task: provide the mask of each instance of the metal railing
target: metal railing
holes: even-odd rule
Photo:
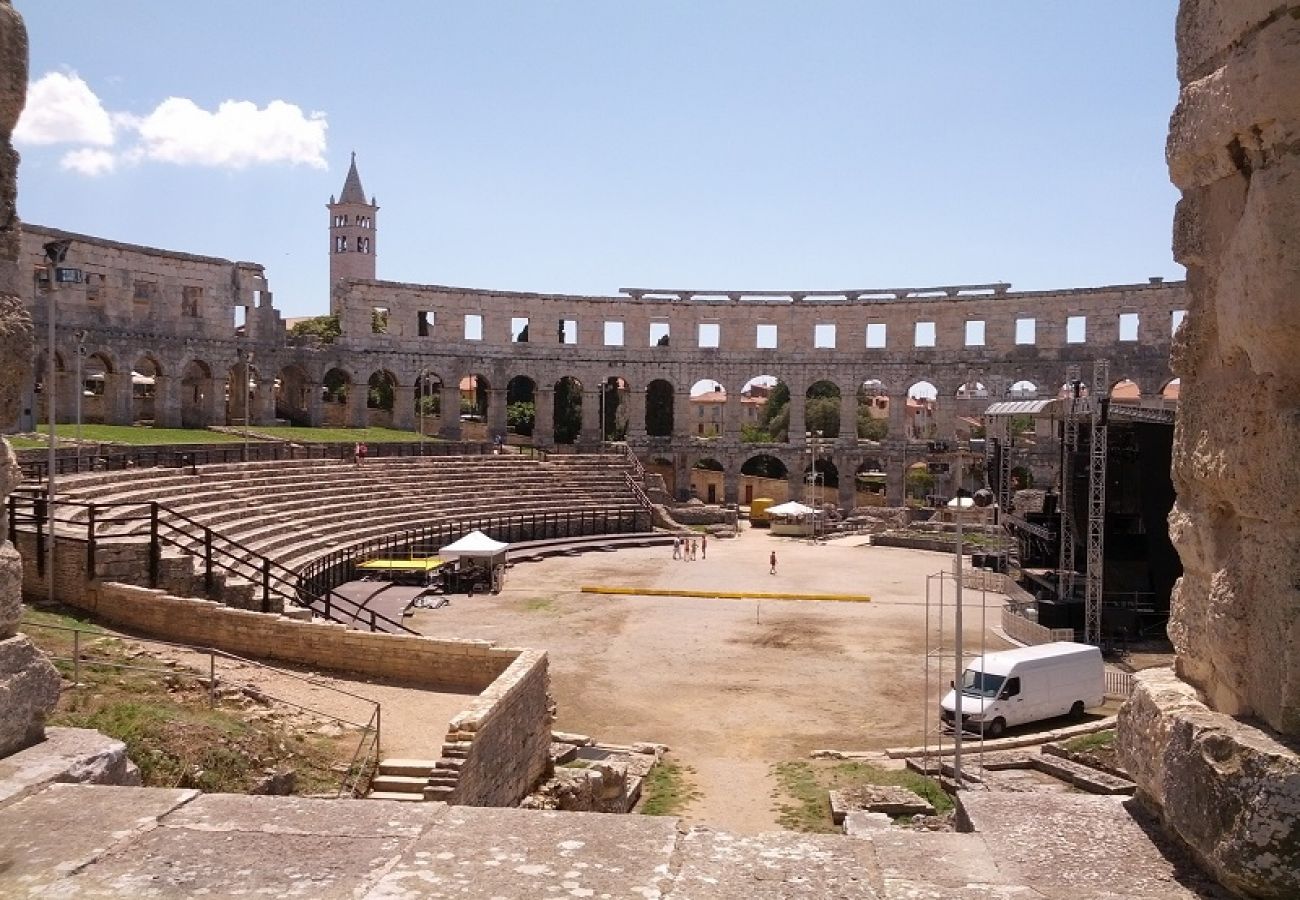
[[[207,688],[209,708],[217,707],[219,685],[238,688],[251,696],[275,702],[361,731],[357,747],[343,776],[336,796],[362,796],[368,786],[368,774],[380,760],[382,711],[380,702],[286,670],[276,668],[214,648],[193,646],[149,638],[126,638],[136,642],[170,648],[207,657],[207,673],[188,668],[146,666],[93,656],[83,648],[92,639],[122,640],[117,635],[50,623],[40,623],[25,617],[21,623],[24,631],[36,629],[72,634],[72,656],[41,650],[49,659],[70,664],[72,668],[72,688],[80,687],[83,667],[106,668],[161,676],[158,680],[189,676]],[[260,687],[220,675],[218,669],[219,659],[304,683],[367,705],[370,713],[365,722],[357,722],[271,694]]]
[[[342,442],[301,444],[278,441],[256,441],[245,446],[239,442],[187,447],[165,446],[114,447],[106,452],[92,452],[86,447],[81,454],[55,457],[55,475],[143,468],[187,468],[215,464],[288,460],[352,460],[355,444]],[[494,447],[490,442],[444,441],[367,444],[368,458],[388,458],[492,455]],[[25,479],[38,481],[46,479],[49,466],[47,459],[19,459]],[[513,448],[528,458],[544,459],[546,453],[529,445]]]
[[[649,507],[629,506],[602,509],[492,516],[461,519],[406,530],[334,550],[308,563],[299,573],[301,592],[309,596],[339,596],[332,593],[340,585],[356,579],[356,565],[374,558],[423,557],[436,555],[439,549],[478,529],[496,540],[513,544],[581,536],[632,533],[651,530]]]
[[[1134,679],[1134,673],[1126,672],[1106,667],[1104,671],[1105,675],[1105,696],[1109,698],[1126,700],[1132,695],[1135,686]]]
[[[97,553],[103,543],[147,542],[147,586],[157,589],[161,584],[163,548],[168,545],[199,561],[206,596],[219,594],[218,580],[231,576],[255,585],[262,613],[275,611],[275,605],[297,605],[335,622],[350,625],[366,624],[373,631],[418,635],[415,630],[332,590],[337,584],[318,592],[307,591],[299,574],[242,543],[156,501],[144,503],[94,503],[72,500],[56,500],[52,505],[44,495],[23,489],[10,496],[7,509],[9,533],[31,532],[36,546],[34,565],[39,576],[45,575],[47,542],[57,533],[57,539],[84,542],[84,571],[87,582],[98,578]],[[114,526],[126,528],[118,534],[106,534],[104,529]]]

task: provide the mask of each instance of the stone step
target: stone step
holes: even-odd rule
[[[373,791],[365,797],[369,800],[386,800],[404,802],[424,802],[430,798],[421,793],[390,792],[388,791]]]
[[[428,777],[397,775],[376,775],[371,781],[371,793],[382,793],[391,792],[423,794],[423,790],[428,784]]]
[[[1135,783],[1061,757],[1042,754],[1033,758],[1033,766],[1038,770],[1067,782],[1074,786],[1091,794],[1108,795],[1132,795],[1136,788]]]
[[[431,760],[408,758],[388,758],[380,761],[377,768],[377,772],[382,775],[421,776],[426,777],[433,772],[437,761]]]

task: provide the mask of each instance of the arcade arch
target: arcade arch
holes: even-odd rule
[[[644,424],[647,435],[651,437],[671,437],[674,430],[674,403],[675,393],[673,385],[665,379],[655,379],[648,383],[646,390]]]
[[[741,441],[745,443],[784,443],[788,439],[790,415],[790,391],[787,384],[771,374],[761,374],[751,378],[742,385],[741,392],[742,408],[753,410],[752,414],[742,415]]]
[[[583,383],[573,376],[566,376],[557,381],[554,388],[553,407],[553,439],[555,444],[575,444],[581,432],[583,411]]]
[[[807,431],[826,439],[838,438],[840,431],[841,407],[841,392],[839,386],[832,381],[821,379],[812,383],[805,392],[805,427]]]
[[[523,436],[533,436],[536,419],[536,382],[528,376],[519,375],[510,379],[506,388],[506,419],[508,431]]]
[[[211,370],[207,363],[201,360],[192,360],[183,368],[181,378],[181,425],[186,428],[203,428],[213,424],[215,418],[216,404],[225,398],[218,397]]]
[[[857,392],[857,438],[873,441],[881,441],[889,436],[889,408],[890,402],[884,382],[877,378],[868,378],[859,385]]]
[[[299,364],[290,364],[280,368],[274,383],[274,404],[275,416],[297,426],[304,426],[311,424],[311,398],[309,394],[310,379],[305,369]]]

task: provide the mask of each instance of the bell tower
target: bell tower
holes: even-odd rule
[[[331,287],[341,278],[376,279],[376,215],[378,208],[373,197],[367,202],[357,169],[354,151],[342,191],[337,200],[332,195],[327,206],[330,217],[330,281]]]

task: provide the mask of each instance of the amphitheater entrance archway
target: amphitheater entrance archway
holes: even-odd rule
[[[805,502],[819,507],[828,503],[834,505],[836,501],[836,494],[839,484],[839,470],[829,458],[817,457],[811,465],[805,467],[803,474],[804,492]]]
[[[788,439],[790,408],[790,388],[776,376],[769,374],[761,374],[751,378],[742,385],[741,392],[742,418],[741,441],[745,443],[785,443]]]
[[[397,377],[389,370],[379,370],[372,373],[367,380],[366,395],[366,424],[371,427],[382,427],[391,428],[394,424],[394,412],[397,384]]]
[[[884,382],[877,378],[868,378],[859,385],[857,393],[857,438],[877,442],[889,437],[889,400]]]
[[[841,392],[838,385],[828,380],[818,380],[809,386],[805,394],[805,419],[806,429],[813,434],[820,433],[820,437],[830,439],[838,438],[840,432]]]
[[[491,381],[481,373],[473,373],[461,378],[459,385],[459,412],[461,437],[466,440],[484,441],[488,440],[491,406]]]
[[[209,366],[201,360],[193,360],[183,369],[181,382],[182,390],[181,419],[182,428],[205,428],[214,422],[214,410],[220,410],[218,403],[220,399],[216,395],[214,380]]]
[[[645,426],[647,437],[671,437],[674,429],[674,410],[675,390],[671,382],[663,379],[654,379],[648,383],[646,390],[645,411]]]
[[[164,372],[157,359],[146,353],[137,358],[132,367],[131,419],[133,423],[150,423],[157,427],[164,425],[165,413],[161,408],[167,399],[159,396],[159,385]],[[92,388],[88,382],[85,387],[87,407],[90,405]],[[105,414],[102,407],[98,412],[101,417]],[[87,411],[86,420],[92,422]]]
[[[559,444],[575,444],[580,434],[583,409],[583,387],[581,381],[571,376],[565,376],[556,383],[554,393],[554,443]]]
[[[526,376],[515,376],[506,384],[506,407],[507,431],[523,436],[533,435],[536,419],[536,381]]]
[[[259,404],[265,386],[259,372],[253,365],[242,361],[228,370],[226,380],[224,422],[230,426],[249,426],[257,421]]]
[[[788,469],[784,462],[777,457],[769,454],[757,454],[748,458],[742,463],[740,484],[741,502],[748,505],[757,497],[768,497],[779,503],[789,499]]]
[[[311,424],[310,401],[308,394],[309,379],[305,370],[297,364],[291,364],[280,369],[273,386],[274,394],[275,416],[297,426],[307,426]]]

